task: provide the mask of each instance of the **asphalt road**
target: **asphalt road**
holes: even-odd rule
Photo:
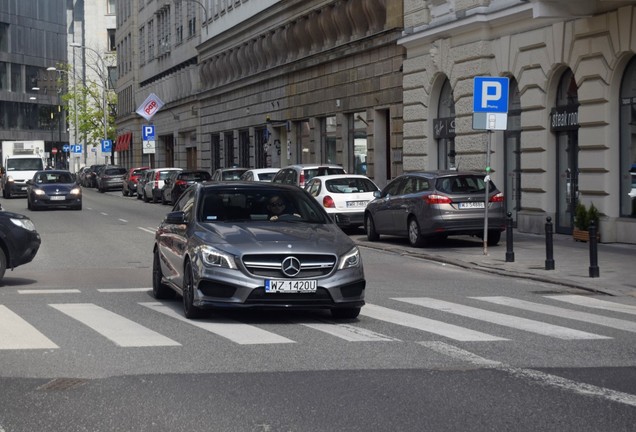
[[[157,302],[150,296],[153,231],[169,207],[122,197],[120,193],[85,190],[83,211],[28,212],[24,199],[1,200],[4,208],[30,215],[44,241],[34,262],[6,273],[0,291],[0,431],[426,431],[633,431],[636,423],[636,309],[627,302],[565,287],[474,272],[402,255],[367,249],[362,250],[368,283],[367,304],[358,320],[335,323],[326,312],[295,313],[263,312],[211,313],[196,325],[182,318],[179,300]],[[114,335],[105,328],[117,328]]]

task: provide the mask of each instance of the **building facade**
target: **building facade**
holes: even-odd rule
[[[131,160],[157,165],[210,169],[233,166],[259,167],[279,167],[295,163],[334,163],[342,165],[350,172],[365,173],[381,185],[402,172],[402,63],[405,49],[396,43],[402,33],[404,16],[401,2],[382,0],[305,0],[179,1],[170,3],[142,0],[131,3],[138,12],[138,22],[118,26],[117,39],[119,45],[129,34],[133,41],[131,71],[120,70],[127,57],[119,52],[120,78],[118,85],[120,110],[118,125],[124,133],[132,130]],[[152,119],[155,130],[155,153],[145,155],[140,134],[144,121],[132,112],[151,94],[157,95],[165,104]],[[122,108],[126,97],[122,98],[125,91],[130,91],[132,102]],[[136,47],[140,58],[133,56]]]
[[[67,56],[65,0],[36,0],[28,2],[17,0],[3,0],[0,4],[0,141],[17,141],[38,140],[45,141],[45,151],[49,164],[62,164],[62,145],[68,142],[65,112],[59,95],[65,90],[55,71],[46,70],[66,61]]]
[[[404,170],[450,168],[486,170],[488,144],[492,149],[490,165],[494,182],[506,194],[507,206],[521,232],[544,233],[547,217],[553,222],[556,233],[572,233],[576,202],[597,207],[601,214],[600,229],[601,241],[636,243],[636,207],[633,189],[636,166],[636,83],[636,1],[566,0],[559,1],[545,0],[405,0],[405,32],[399,43],[407,50],[404,65]],[[509,77],[508,125],[506,131],[473,130],[473,83],[476,76]]]

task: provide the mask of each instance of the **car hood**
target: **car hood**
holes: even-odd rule
[[[340,256],[348,251],[356,244],[334,224],[315,224],[295,222],[252,222],[243,223],[203,223],[199,225],[202,229],[198,234],[203,242],[215,245],[230,253],[237,255],[256,253],[274,253],[278,252],[299,253],[335,253]]]

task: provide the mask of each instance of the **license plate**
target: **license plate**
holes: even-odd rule
[[[55,201],[60,201],[65,200],[65,196],[52,196],[51,195],[50,200]]]
[[[26,191],[27,189],[27,187],[25,186],[23,187],[21,187],[22,192],[23,191]]]
[[[459,204],[459,208],[462,209],[485,208],[483,200],[478,202],[460,202]]]
[[[347,208],[359,208],[364,207],[367,205],[368,201],[347,201],[346,204]]]
[[[316,292],[317,286],[317,280],[273,280],[265,279],[265,293],[311,293]]]

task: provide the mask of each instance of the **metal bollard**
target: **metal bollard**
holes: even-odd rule
[[[512,213],[508,211],[507,215],[506,226],[506,244],[507,250],[506,248],[505,262],[514,262],[515,258],[513,248],[513,224]]]
[[[589,237],[589,250],[590,256],[589,277],[594,278],[599,277],[600,273],[598,265],[598,256],[597,233],[597,228],[595,222],[592,220],[590,223],[588,231]]]
[[[547,217],[545,226],[546,242],[546,251],[545,270],[555,270],[555,264],[553,256],[553,226],[551,217]]]

